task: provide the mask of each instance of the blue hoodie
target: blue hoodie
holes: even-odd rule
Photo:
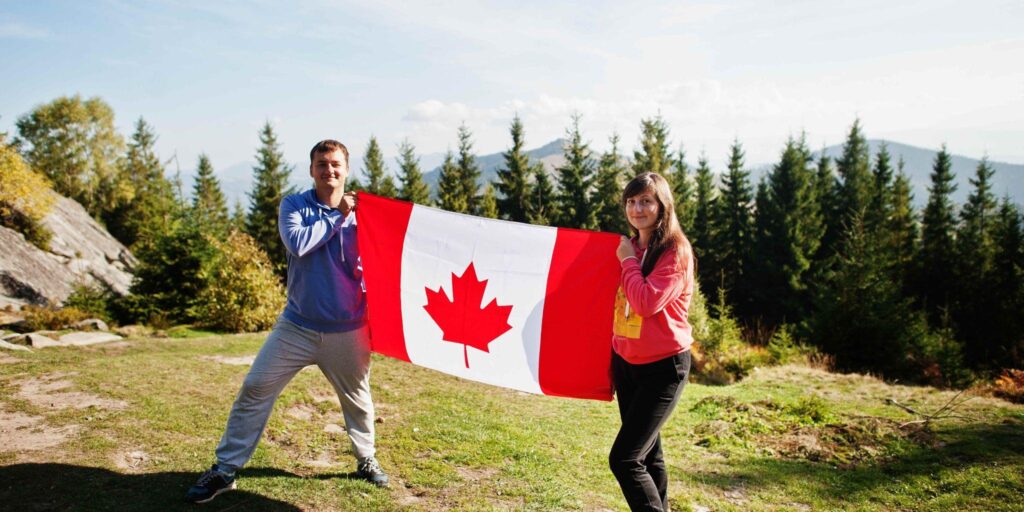
[[[279,232],[287,251],[287,305],[283,314],[284,318],[300,326],[320,332],[344,332],[365,326],[366,308],[356,233],[356,218],[353,211],[346,218],[337,210],[329,207],[318,200],[314,189],[302,193],[289,195],[283,199],[279,212]]]

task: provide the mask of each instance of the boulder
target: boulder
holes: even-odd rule
[[[153,329],[144,325],[130,324],[131,325],[121,326],[114,329],[114,332],[119,335],[127,338],[138,337],[143,337],[151,335],[153,333]]]
[[[0,267],[0,296],[3,304],[18,305],[28,303],[43,305],[49,303],[60,304],[70,295],[76,283],[106,287],[121,295],[127,293],[132,279],[131,271],[137,263],[131,253],[90,216],[81,205],[72,200],[54,193],[54,205],[52,210],[41,223],[53,233],[49,251],[44,251],[27,242],[20,233],[5,227],[0,227]]]
[[[74,329],[85,330],[108,331],[110,330],[107,324],[102,319],[91,318],[74,323],[70,327]]]
[[[44,335],[37,333],[30,333],[23,336],[27,344],[35,348],[43,348],[59,346],[63,346],[63,344]]]
[[[26,351],[31,352],[31,349],[23,345],[15,344],[4,340],[0,340],[0,348],[8,350],[22,351]]]
[[[83,346],[112,341],[121,340],[121,336],[105,332],[73,332],[64,335],[59,338],[58,342],[64,346]]]

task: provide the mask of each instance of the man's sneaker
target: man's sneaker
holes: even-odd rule
[[[364,479],[378,487],[387,487],[389,482],[389,478],[379,464],[375,457],[371,456],[363,460],[358,466],[356,474],[358,478]]]
[[[211,501],[218,495],[222,493],[236,488],[235,477],[227,474],[219,470],[215,463],[209,471],[204,472],[193,486],[187,491],[186,500],[193,503],[205,503]]]

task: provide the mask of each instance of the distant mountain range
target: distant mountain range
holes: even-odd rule
[[[926,203],[932,168],[937,151],[879,139],[868,140],[872,162],[882,142],[886,144],[892,157],[893,167],[902,156],[905,165],[904,169],[912,184],[915,204],[920,207]],[[248,200],[247,193],[251,187],[253,162],[244,162],[216,171],[230,208],[234,206],[236,200],[247,206]],[[995,172],[993,179],[993,190],[998,198],[1007,195],[1018,204],[1024,202],[1024,165],[989,161]],[[969,179],[973,177],[980,160],[975,158],[951,154],[952,169],[956,178],[957,189],[953,194],[953,201],[962,205],[971,189]],[[550,174],[565,162],[562,152],[563,139],[557,139],[542,146],[525,152],[532,162],[541,162]],[[504,166],[503,153],[493,153],[476,157],[481,169],[480,184],[494,181],[498,169]],[[445,154],[433,153],[420,156],[421,167],[424,171],[424,179],[434,191]],[[311,185],[305,167],[296,166],[289,182],[299,190]],[[748,164],[753,184],[772,169],[773,163]],[[825,154],[834,159],[842,155],[842,145],[835,145],[824,148]],[[191,175],[184,178],[186,192],[191,190],[192,183]],[[352,161],[353,167],[361,174],[361,165]],[[394,167],[393,158],[388,158],[389,166]],[[720,175],[723,170],[715,168],[715,173]],[[696,162],[689,162],[692,170]],[[816,158],[820,152],[815,152]]]

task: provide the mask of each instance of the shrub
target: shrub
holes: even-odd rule
[[[742,331],[730,308],[724,301],[724,297],[720,296],[718,304],[714,306],[717,318],[713,318],[707,314],[706,308],[700,313],[706,326],[704,335],[699,337],[695,326],[695,343],[691,354],[695,360],[694,373],[697,381],[710,384],[728,384],[744,377],[755,367],[769,364],[772,358],[764,348],[751,345],[742,340]]]
[[[818,354],[816,349],[798,342],[795,337],[793,325],[783,324],[772,334],[766,348],[774,363],[779,364],[809,364],[817,358]]]
[[[52,234],[41,222],[51,209],[54,200],[49,182],[41,175],[32,171],[13,147],[6,143],[0,133],[0,224],[19,232],[31,243],[44,250],[48,249]]]
[[[136,269],[130,296],[119,301],[115,309],[117,320],[123,324],[143,322],[156,326],[156,323],[188,323],[194,320],[193,308],[198,297],[207,285],[208,268],[218,251],[211,241],[199,229],[194,222],[185,219],[179,222],[167,232],[140,244],[136,255],[140,262]]]
[[[270,328],[284,305],[285,293],[269,259],[251,237],[239,231],[233,231],[225,242],[212,241],[218,252],[213,259],[206,275],[207,285],[197,298],[194,314],[201,326],[235,332],[252,332]]]
[[[69,307],[59,308],[53,305],[43,306],[26,305],[22,309],[24,316],[24,326],[28,331],[49,330],[58,330],[66,328],[72,324],[90,317],[89,313],[80,310],[73,307]]]
[[[101,319],[108,322],[112,319],[111,310],[111,303],[114,299],[115,295],[112,290],[99,286],[91,286],[84,283],[78,283],[74,285],[72,294],[64,301],[65,309],[69,307],[79,310],[88,314],[92,317]]]
[[[1004,369],[1001,375],[995,380],[993,393],[997,396],[1015,403],[1024,403],[1024,370],[1010,369]]]

